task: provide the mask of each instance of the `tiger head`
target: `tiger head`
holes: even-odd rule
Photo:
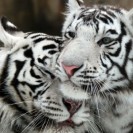
[[[61,89],[62,93],[68,97],[75,99],[87,99],[90,95],[94,95],[98,93],[107,93],[109,92],[116,93],[120,91],[131,90],[132,83],[133,79],[133,38],[133,10],[127,11],[123,9],[111,6],[100,6],[86,7],[81,0],[69,0],[68,5],[68,10],[66,14],[66,19],[64,23],[63,30],[62,29],[63,36],[66,41],[65,46],[60,55],[58,61],[57,70],[57,74],[60,78],[60,79],[66,83],[66,85],[73,84],[73,89]]]
[[[6,19],[5,17],[2,17],[0,21],[0,40],[4,43],[4,47],[0,48],[0,103],[0,113],[5,112],[7,117],[1,117],[1,123],[5,125],[5,120],[9,124],[13,125],[14,129],[13,128],[14,132],[18,132],[28,133],[32,131],[32,127],[35,131],[37,130],[47,133],[70,133],[79,132],[81,133],[90,130],[88,125],[93,119],[90,114],[89,102],[82,102],[72,101],[63,97],[58,88],[64,88],[64,85],[54,76],[55,64],[60,51],[63,40],[59,37],[56,37],[47,35],[43,33],[26,33],[19,31],[17,27]],[[65,86],[65,88],[69,88],[72,86]]]

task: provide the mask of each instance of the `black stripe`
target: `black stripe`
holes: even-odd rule
[[[28,58],[33,58],[33,53],[31,48],[28,49],[24,52],[24,56]]]
[[[126,133],[133,133],[133,121],[130,122],[126,125],[123,127],[121,128],[125,130],[127,129],[130,129],[129,132]]]
[[[109,22],[113,24],[113,22],[112,18],[111,18],[108,16],[104,14],[102,14],[105,18],[106,19],[109,21],[111,21]]]
[[[39,91],[34,95],[34,99],[35,99],[39,98],[37,97],[41,95],[42,96],[49,88],[49,86],[44,89],[43,87],[43,90]],[[44,84],[46,83],[45,81]]]
[[[105,56],[109,59],[113,66],[117,66],[119,69],[122,75],[124,75],[124,77],[128,79],[128,77],[125,69],[125,65],[121,66],[118,65],[120,64],[118,64],[111,59],[109,55],[107,55]],[[111,69],[110,68],[110,70],[111,70]]]
[[[30,63],[31,67],[34,66],[34,60],[32,48],[27,49],[24,53],[24,56],[28,58],[32,58],[31,59]]]
[[[107,34],[108,32],[112,34],[118,34],[116,31],[116,30],[111,29],[106,32]]]
[[[48,56],[44,56],[41,60],[41,58],[38,58],[38,62],[44,65],[44,66],[47,65],[47,62],[45,62],[46,59],[50,59],[49,58]]]
[[[62,105],[53,101],[43,101],[43,103],[56,104],[54,105],[62,106]]]
[[[48,53],[52,55],[58,52],[55,50],[50,50]]]
[[[16,59],[15,63],[16,67],[16,71],[14,77],[11,82],[11,84],[15,89],[17,94],[21,100],[22,102],[23,100],[25,106],[27,106],[27,105],[24,101],[25,101],[21,95],[18,89],[18,86],[20,83],[17,78],[18,78],[19,75],[22,69],[25,64],[25,61],[17,61]]]
[[[45,106],[45,108],[50,110],[63,112],[63,110],[58,108],[47,106]]]
[[[36,89],[40,88],[40,87],[44,86],[44,82],[42,83],[40,83],[36,85],[31,84],[27,82],[20,82],[20,84],[24,85],[22,86],[26,85],[29,86],[31,90],[35,93]]]
[[[16,109],[22,113],[26,113],[27,111],[21,107],[16,104],[13,104],[17,102],[16,101],[15,102],[12,96],[9,92],[8,90],[8,86],[6,85],[6,81],[8,77],[8,69],[10,60],[10,56],[8,55],[6,59],[6,61],[3,69],[2,74],[0,78],[0,97],[4,97],[3,100],[5,102],[9,104],[10,105],[12,106],[10,107]]]
[[[126,27],[124,23],[122,22],[120,22],[121,28],[121,33],[117,39],[118,42],[121,43],[123,38],[123,36],[127,35],[126,34],[126,32],[125,27]]]
[[[79,75],[76,77],[81,77],[85,79],[89,79],[87,78],[91,79],[90,78],[92,79],[97,77],[93,76],[89,76],[83,75]]]
[[[88,73],[97,73],[97,71],[92,71],[94,70],[90,71],[92,70],[88,70],[80,72],[86,75]]]
[[[33,32],[33,35],[31,38],[33,39],[40,36],[40,37],[44,37],[46,36],[41,34],[37,33],[39,34],[35,33],[35,36]]]
[[[102,58],[100,54],[100,60],[103,67],[108,68],[106,64],[102,61]]]
[[[53,41],[59,44],[59,45],[63,43],[63,40],[60,38],[54,38],[51,36],[46,37],[42,38],[42,37],[34,40],[33,42],[35,43],[35,44],[40,42],[44,40],[48,40]]]
[[[35,44],[40,42],[46,39],[44,38],[40,38],[36,39],[33,41]]]
[[[95,22],[96,28],[96,33],[100,32],[99,31],[99,21],[96,20]]]
[[[46,70],[44,72],[48,74],[49,76],[50,74],[51,79],[54,79],[55,77],[52,73]]]
[[[119,55],[121,51],[121,47],[119,47],[115,53],[109,53],[111,52],[107,53],[111,55],[111,56],[115,56],[115,57],[119,56]]]
[[[104,93],[109,94],[113,93],[116,94],[119,92],[121,92],[125,91],[125,89],[121,87],[117,86],[117,87],[109,89],[108,87],[108,90],[105,90]],[[127,88],[126,89],[127,91]]]
[[[129,40],[125,45],[126,51],[125,60],[122,67],[125,68],[128,61],[128,59],[130,52],[132,49],[132,40]]]
[[[54,45],[56,44],[48,44],[50,45],[43,46],[43,50],[52,49],[58,48]]]
[[[109,24],[108,20],[106,18],[100,17],[99,16],[99,21],[100,19],[103,23],[108,24]]]
[[[0,122],[1,122],[4,112],[3,110],[0,114]]]
[[[31,76],[37,78],[35,79],[40,79],[41,78],[38,74],[37,76],[32,68],[30,71]]]

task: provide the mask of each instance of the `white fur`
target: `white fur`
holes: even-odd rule
[[[81,7],[80,6],[77,1],[81,2],[82,4],[83,2],[83,0],[68,0],[68,8],[70,12],[77,10]]]
[[[76,124],[82,124],[80,125],[75,125],[74,128],[68,125],[61,126],[59,123],[61,123],[69,119],[70,113],[67,108],[63,101],[64,96],[62,94],[59,90],[62,89],[71,90],[72,85],[70,84],[66,85],[65,83],[61,83],[57,78],[53,80],[44,73],[42,72],[44,69],[53,72],[55,68],[55,64],[59,53],[58,44],[52,40],[54,37],[50,40],[45,39],[37,44],[33,44],[34,40],[31,36],[39,35],[42,37],[51,37],[47,35],[42,33],[34,33],[26,38],[25,34],[25,38],[16,34],[12,34],[4,30],[4,28],[0,27],[2,29],[0,32],[1,33],[0,38],[4,44],[4,46],[0,52],[2,58],[0,60],[0,73],[3,77],[3,71],[7,69],[8,75],[1,85],[5,83],[4,89],[6,90],[8,91],[9,95],[11,95],[13,100],[17,102],[12,105],[4,101],[6,97],[0,99],[0,115],[2,115],[2,110],[4,113],[1,118],[0,125],[0,133],[14,133],[11,130],[15,122],[18,126],[23,126],[23,130],[22,133],[76,133],[83,133],[86,131],[92,131],[92,133],[96,133],[98,129],[92,129],[97,126],[95,124],[91,124],[90,121],[93,123],[93,119],[91,115],[88,115],[90,110],[90,104],[82,104],[81,108],[74,113],[71,119]],[[38,110],[42,113],[49,118],[55,120],[56,124],[49,122],[49,119],[46,123],[46,127],[42,131],[38,131],[32,122],[34,118],[27,114],[31,113],[34,108]],[[42,47],[50,44],[55,44],[57,47],[57,52],[54,57],[48,54],[48,50],[44,51]],[[11,108],[15,104],[29,112],[22,114],[17,108]],[[45,65],[37,60],[38,58],[42,59],[47,55],[50,57],[45,61],[49,64]],[[18,69],[16,65],[16,61],[24,62],[22,69]],[[39,85],[39,80],[44,84],[36,88],[34,92],[32,86],[30,88],[30,84],[34,86]],[[32,55],[31,54],[27,57],[24,52],[30,48],[32,51]],[[40,76],[39,79],[31,75],[31,68],[34,72],[34,74]],[[16,77],[19,83],[16,88],[13,81]],[[19,96],[16,92],[17,90],[21,96],[25,100],[25,105]],[[24,122],[22,116],[29,122],[28,124]],[[31,61],[34,57],[34,64],[31,65]],[[8,22],[8,27],[13,25]],[[7,63],[7,57],[10,57]],[[42,94],[38,94],[40,90]],[[84,96],[88,98],[88,94]],[[3,89],[1,86],[0,85],[0,89]],[[16,72],[19,72],[17,76]],[[30,92],[33,95],[29,95]],[[26,94],[21,93],[22,91]],[[5,68],[6,64],[8,66]],[[3,92],[0,90],[1,94]],[[38,96],[35,98],[36,94]],[[18,127],[16,126],[15,130]],[[50,127],[48,125],[49,123]]]
[[[97,34],[96,26],[93,22],[93,15],[89,17],[89,13],[96,11],[97,15],[98,15],[97,11],[100,9],[96,6],[92,7],[92,9],[88,8],[87,7],[85,11],[79,7],[77,7],[77,4],[72,1],[71,7],[69,3],[69,14],[67,14],[66,20],[64,24],[62,32],[63,32],[63,36],[66,40],[65,46],[61,53],[58,62],[60,63],[57,67],[60,71],[57,70],[57,75],[63,82],[67,82],[70,84],[74,84],[74,87],[68,91],[65,89],[60,89],[65,96],[69,98],[80,100],[84,100],[87,96],[84,91],[79,89],[82,85],[82,84],[90,86],[92,80],[96,85],[91,88],[92,92],[98,94],[92,98],[92,104],[94,108],[97,112],[98,117],[97,117],[96,121],[99,121],[99,124],[103,130],[107,133],[109,132],[114,133],[125,133],[129,132],[133,128],[130,124],[133,120],[132,87],[130,84],[130,82],[132,86],[133,76],[133,31],[133,9],[127,11],[123,9],[118,9],[122,12],[120,13],[114,10],[111,10],[117,18],[109,17],[113,18],[113,23],[109,22],[106,24],[99,19],[99,28]],[[102,38],[107,37],[115,39],[121,34],[121,25],[120,21],[124,23],[126,27],[125,28],[126,35],[122,37],[122,41],[120,43],[116,40],[116,44],[111,46],[109,50],[107,47],[110,44],[106,44],[101,46],[98,43]],[[63,65],[81,67],[81,68],[74,73],[71,77],[64,71]],[[71,32],[75,32],[75,37],[65,38],[65,34]],[[131,43],[129,56],[127,53],[126,48],[130,39]],[[112,54],[116,52],[119,48],[120,46],[121,49],[118,57],[109,55]],[[125,62],[125,70],[127,77],[123,74],[122,75],[122,70],[120,70]],[[110,29],[116,30],[117,34],[105,33]],[[77,19],[84,11],[83,17],[87,17],[85,23],[82,18]],[[104,11],[100,11],[99,14],[103,14],[108,16],[109,14]],[[104,86],[99,86],[101,85],[96,83],[100,81],[104,82]],[[110,12],[110,5],[104,8]],[[100,61],[100,55],[102,60],[106,67],[104,67]],[[95,73],[90,72],[86,72],[86,74],[82,73],[86,71],[95,71]],[[88,78],[84,78],[88,76],[93,77],[95,79]],[[110,59],[105,56],[104,58],[104,53],[108,55]],[[106,70],[110,68],[111,68],[107,75]],[[124,90],[115,90],[119,87]],[[127,54],[127,62],[124,61]],[[113,66],[111,60],[115,62]],[[100,97],[99,92],[101,92],[102,97]],[[75,86],[78,86],[76,90],[75,92]],[[116,94],[111,93],[112,90]],[[120,114],[120,116],[117,116],[117,113]],[[98,69],[96,71],[94,67]],[[116,105],[116,107],[113,106]]]

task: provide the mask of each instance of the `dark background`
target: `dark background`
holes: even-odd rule
[[[22,30],[25,31],[38,31],[43,32],[54,35],[60,35],[61,33],[61,29],[64,18],[63,13],[65,11],[66,1],[68,0],[0,0],[0,16],[5,16]],[[133,1],[131,0],[84,0],[86,4],[86,5],[103,4],[109,4],[117,6],[120,6],[124,8],[129,9],[133,7]]]

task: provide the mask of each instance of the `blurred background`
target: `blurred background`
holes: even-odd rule
[[[27,31],[38,31],[47,33],[53,35],[59,35],[61,34],[61,30],[62,24],[64,20],[63,12],[65,11],[66,4],[67,0],[0,0],[0,16],[7,16],[8,19],[16,25],[22,30],[26,32]],[[86,5],[101,4],[109,4],[123,7],[124,8],[129,9],[133,7],[133,1],[131,0],[84,0]]]

